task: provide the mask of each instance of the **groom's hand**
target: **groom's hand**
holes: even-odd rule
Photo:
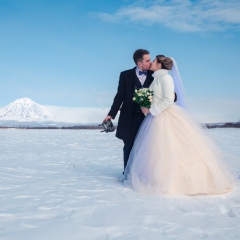
[[[108,115],[103,121],[104,122],[106,122],[112,119],[112,117]]]

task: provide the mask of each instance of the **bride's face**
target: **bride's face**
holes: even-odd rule
[[[157,61],[156,57],[152,63],[150,70],[155,71],[156,71],[162,68],[161,64],[157,62]]]

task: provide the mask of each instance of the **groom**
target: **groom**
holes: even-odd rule
[[[106,121],[114,119],[120,109],[120,114],[117,128],[116,137],[123,140],[124,144],[123,150],[124,156],[124,168],[125,170],[128,161],[129,155],[131,151],[134,141],[135,137],[142,122],[145,117],[137,103],[133,102],[133,97],[135,89],[144,88],[148,88],[153,80],[152,73],[154,72],[149,71],[151,64],[149,51],[142,49],[137,49],[133,55],[133,59],[136,65],[133,69],[127,70],[120,73],[118,89],[107,117],[103,120]]]

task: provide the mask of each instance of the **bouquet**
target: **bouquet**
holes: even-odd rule
[[[153,91],[147,88],[142,88],[138,89],[135,89],[133,100],[135,102],[139,104],[140,108],[145,107],[149,109],[151,105],[153,93]]]

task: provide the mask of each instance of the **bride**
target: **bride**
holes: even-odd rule
[[[150,109],[142,108],[142,111],[146,116],[140,128],[134,143],[124,174],[124,182],[140,192],[173,195],[223,194],[232,190],[232,182],[231,177],[222,162],[221,155],[219,151],[212,141],[207,137],[200,124],[196,123],[190,116],[185,109],[181,80],[176,63],[172,58],[165,57],[164,55],[157,55],[150,69],[154,72],[154,80],[150,87],[154,94]],[[177,102],[178,106],[174,104],[174,92],[176,92],[178,98]],[[168,74],[168,70],[172,70],[172,77]]]

